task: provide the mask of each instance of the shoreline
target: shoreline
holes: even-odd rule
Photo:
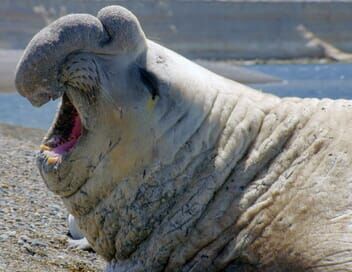
[[[12,138],[13,139],[21,141],[26,141],[39,146],[46,132],[45,130],[36,128],[25,127],[4,123],[0,123],[0,137]]]

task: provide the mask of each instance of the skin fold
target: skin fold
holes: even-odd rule
[[[352,102],[347,100],[280,98],[260,92],[215,74],[146,38],[136,17],[126,9],[112,5],[101,10],[96,17],[84,14],[68,15],[56,21],[40,32],[31,41],[17,67],[16,84],[18,91],[35,105],[39,106],[66,93],[79,113],[85,130],[78,143],[59,163],[51,164],[38,155],[38,167],[48,188],[61,197],[67,209],[75,218],[78,226],[95,251],[108,261],[107,271],[352,271],[352,225],[351,168]]]

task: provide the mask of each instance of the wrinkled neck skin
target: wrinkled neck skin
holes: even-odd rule
[[[66,206],[76,218],[81,229],[95,250],[109,261],[111,271],[129,271],[175,269],[197,260],[199,251],[214,240],[220,242],[207,255],[210,261],[216,258],[215,252],[236,236],[236,232],[226,233],[229,227],[235,225],[242,212],[251,205],[254,200],[245,207],[233,209],[230,218],[226,211],[232,205],[237,206],[243,194],[243,190],[262,169],[264,163],[262,156],[268,161],[276,155],[275,151],[269,149],[258,158],[257,149],[262,148],[266,134],[258,138],[265,117],[280,102],[279,98],[258,92],[209,72],[175,53],[148,40],[148,51],[137,60],[147,62],[149,69],[160,77],[164,88],[177,89],[181,96],[176,100],[168,99],[147,103],[150,113],[143,118],[153,118],[158,121],[153,128],[139,128],[142,134],[153,136],[137,141],[122,132],[128,123],[116,128],[116,135],[103,154],[99,154],[99,162],[79,190],[73,194],[62,198]],[[231,177],[240,173],[245,176],[242,180],[242,184],[231,183]],[[232,197],[217,193],[225,190],[231,192]],[[280,120],[274,120],[269,124],[274,128]],[[105,118],[117,118],[119,111],[115,108],[115,115]],[[280,144],[287,139],[274,139]],[[293,129],[294,125],[289,123],[287,130]],[[221,224],[215,219],[225,217]],[[229,261],[225,260],[220,265],[226,265]],[[111,178],[106,179],[106,170]],[[158,108],[152,103],[159,103]],[[106,82],[112,81],[109,77]]]

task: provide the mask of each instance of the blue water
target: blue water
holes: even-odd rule
[[[39,108],[33,107],[27,100],[16,93],[12,93],[8,94],[0,94],[0,123],[5,123],[27,127],[40,128],[47,129],[50,125],[55,114],[57,107],[57,101],[49,103]]]
[[[278,64],[273,65],[258,65],[248,66],[247,68],[263,72],[277,77],[284,80],[280,83],[256,85],[252,85],[255,88],[281,96],[316,97],[322,98],[327,97],[336,99],[341,98],[352,99],[352,64]],[[15,93],[9,94],[0,94],[0,123],[7,123],[27,127],[31,127],[47,129],[52,121],[57,107],[57,102],[51,102],[39,108],[32,107],[28,101]]]
[[[279,64],[275,65],[257,65],[248,67],[255,70],[275,76],[283,80],[283,82],[271,84],[253,85],[255,88],[281,96],[314,97],[322,98],[327,97],[335,99],[343,98],[346,99],[352,99],[352,64],[338,64],[297,64],[283,65]]]

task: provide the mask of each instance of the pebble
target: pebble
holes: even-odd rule
[[[32,245],[32,246],[41,247],[47,247],[48,245],[48,244],[43,242],[39,240],[35,240],[37,239],[33,240],[30,242]]]
[[[8,239],[9,237],[9,235],[5,233],[3,234],[1,234],[0,237],[0,241],[4,241]]]
[[[16,231],[10,231],[6,233],[10,236],[8,237],[15,237],[16,235]]]

